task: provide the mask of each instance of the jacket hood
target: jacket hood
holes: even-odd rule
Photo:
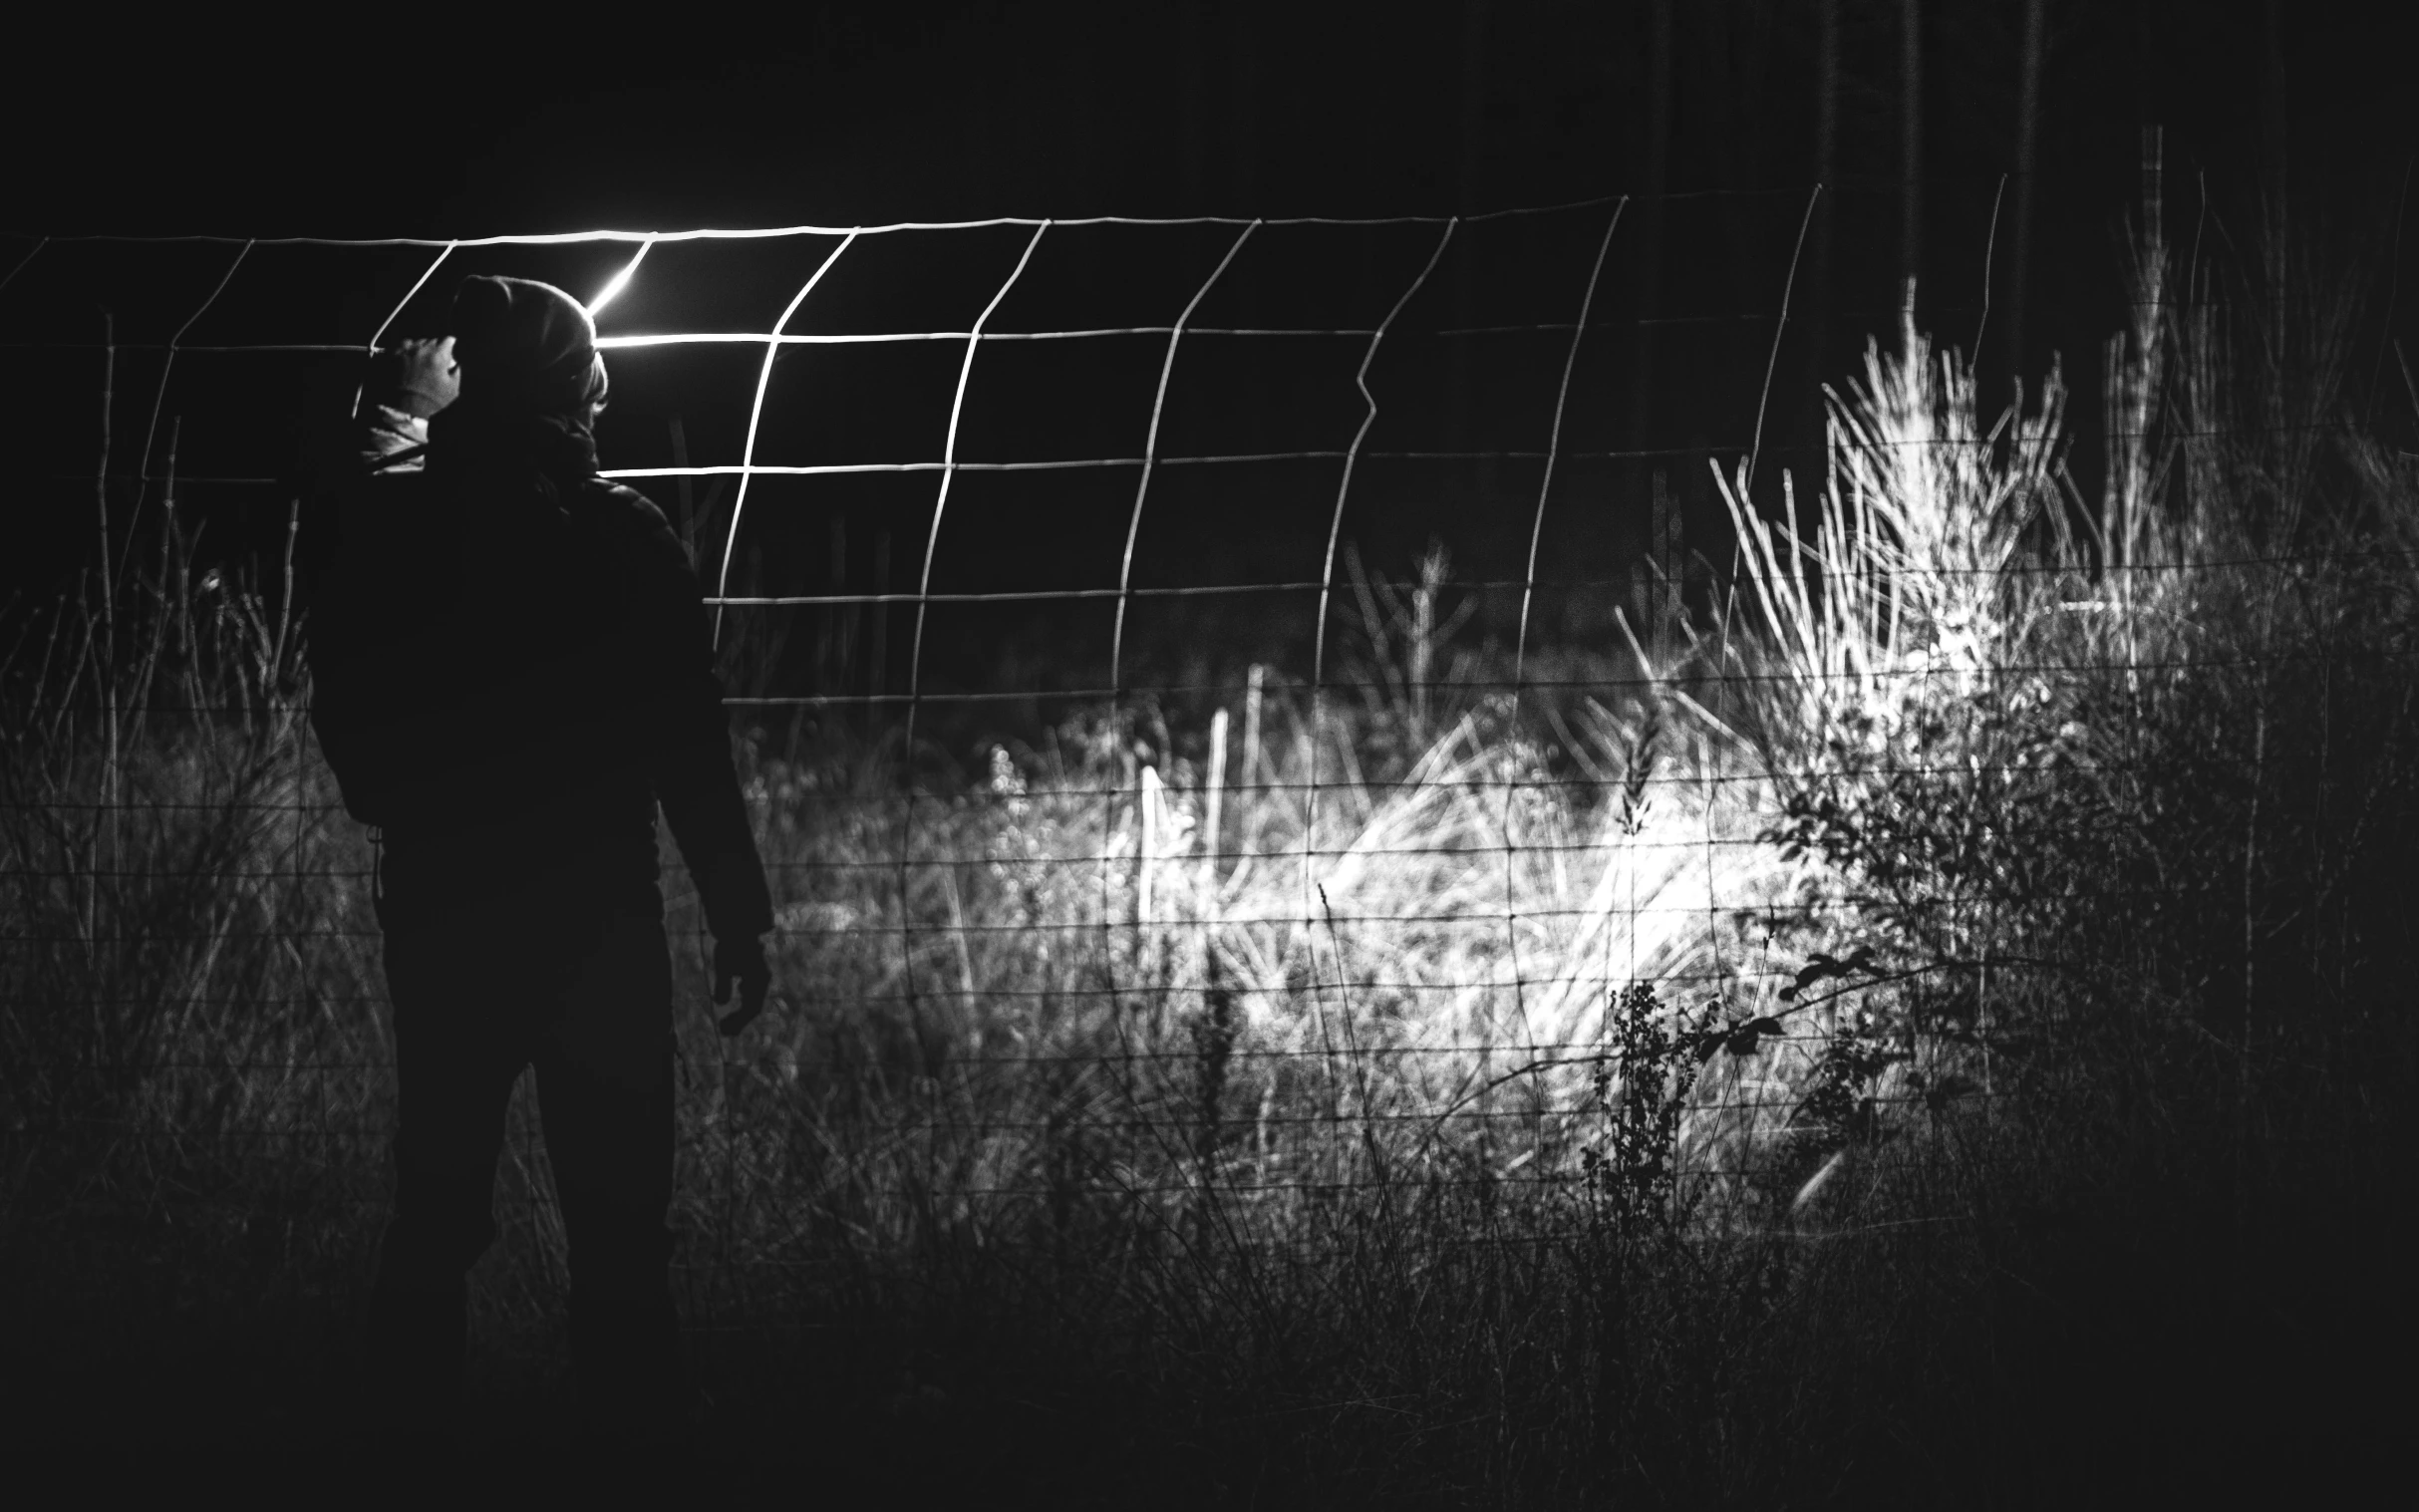
[[[454,350],[461,371],[460,406],[501,414],[568,415],[605,400],[607,382],[591,316],[574,298],[559,288],[534,280],[482,275],[465,279],[456,291],[453,313]]]

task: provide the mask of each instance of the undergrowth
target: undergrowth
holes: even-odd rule
[[[1668,601],[1621,647],[1561,654],[1603,697],[1550,704],[1451,642],[1457,605],[1441,554],[1403,584],[1352,567],[1361,624],[1354,696],[1263,681],[1197,731],[1138,699],[1066,722],[1037,749],[991,746],[954,781],[891,736],[753,731],[736,747],[779,906],[779,1008],[735,1046],[683,1002],[679,1278],[702,1385],[772,1488],[793,1441],[878,1489],[928,1480],[1224,1505],[2036,1504],[2333,1465],[2387,1405],[2350,1384],[2411,1320],[2392,1273],[2407,1231],[2414,1043],[2408,1001],[2413,474],[2338,415],[2340,351],[2262,347],[2206,288],[2188,309],[2151,306],[2109,359],[2136,433],[2096,507],[2075,495],[2058,384],[1994,419],[1962,360],[1906,330],[1834,402],[1830,467],[1771,521],[1729,492],[1743,552],[1732,617],[1709,625]],[[364,842],[310,747],[289,592],[186,572],[174,537],[77,602],[18,617],[0,794],[0,1180],[14,1377],[30,1417],[141,1373],[213,1434],[331,1415],[382,1201],[392,1090]],[[560,1289],[560,1233],[520,1107],[477,1307],[491,1392],[543,1391]],[[667,854],[677,948],[699,941],[694,896]],[[2269,389],[2331,425],[2261,428]]]

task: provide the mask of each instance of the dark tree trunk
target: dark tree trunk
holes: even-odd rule
[[[870,618],[871,636],[868,691],[877,698],[888,693],[888,623],[893,607],[885,602],[872,606]],[[877,596],[890,593],[891,535],[886,529],[878,533],[876,539],[871,592]],[[864,714],[864,728],[869,737],[883,717],[884,709],[879,703],[867,703]]]
[[[1465,215],[1474,212],[1483,157],[1487,72],[1487,0],[1463,0],[1460,57],[1460,121],[1457,195],[1457,211]]]
[[[1647,159],[1639,221],[1638,325],[1636,329],[1631,401],[1631,443],[1634,449],[1651,446],[1653,426],[1651,411],[1656,330],[1653,322],[1660,313],[1660,282],[1664,223],[1663,196],[1667,187],[1670,148],[1672,97],[1672,12],[1670,0],[1650,0],[1650,25]]]
[[[1921,269],[1923,202],[1923,92],[1921,0],[1901,0],[1901,179],[1900,278],[1901,296],[1910,314]]]
[[[1662,256],[1665,220],[1663,198],[1668,183],[1671,143],[1673,49],[1671,0],[1648,0],[1647,11],[1645,163],[1634,201],[1626,208],[1624,233],[1638,248],[1631,292],[1633,316],[1626,426],[1627,448],[1641,454],[1657,441],[1655,403],[1657,329],[1653,322],[1660,313]],[[1640,454],[1626,460],[1619,475],[1622,498],[1636,502],[1626,513],[1622,528],[1627,543],[1638,551],[1634,564],[1652,552],[1650,488],[1658,457]]]
[[[2046,0],[2027,0],[2021,49],[2015,145],[2015,197],[2012,248],[2008,278],[2007,352],[2010,369],[2018,383],[2025,370],[2033,226],[2036,206],[2039,105],[2046,40]]]
[[[1813,176],[1819,191],[1808,232],[1807,262],[1803,287],[1807,317],[1807,376],[1802,391],[1813,412],[1812,440],[1820,443],[1823,417],[1819,390],[1831,371],[1834,318],[1833,268],[1835,223],[1838,212],[1838,129],[1840,81],[1840,0],[1817,0],[1816,103]]]
[[[1454,211],[1465,216],[1475,211],[1484,146],[1485,119],[1487,0],[1462,0],[1462,23],[1458,53],[1459,112]],[[1457,451],[1474,449],[1472,366],[1475,338],[1456,337],[1451,348],[1450,448]],[[1464,330],[1475,324],[1475,267],[1465,238],[1461,247],[1450,249],[1453,271],[1453,325]]]
[[[1232,149],[1234,211],[1245,216],[1261,213],[1258,171],[1260,153],[1259,111],[1260,97],[1259,62],[1262,48],[1269,43],[1259,16],[1250,13],[1251,7],[1237,7],[1246,14],[1242,24],[1230,27],[1232,96],[1229,120]]]
[[[2284,330],[2281,318],[2286,274],[2285,230],[2289,156],[2287,82],[2279,36],[2279,0],[2268,0],[2264,10],[2265,50],[2260,97],[2262,215],[2269,300],[2276,351],[2281,352]]]
[[[1722,187],[1739,191],[1763,187],[1766,18],[1756,0],[1705,0],[1696,11],[1707,32],[1702,45],[1710,64],[1711,98],[1720,104],[1714,147]],[[1743,192],[1734,192],[1720,197],[1732,308],[1744,312],[1773,307],[1781,292],[1774,284],[1774,243],[1757,216],[1758,203]],[[1767,335],[1746,321],[1727,325],[1727,364],[1743,386],[1742,401],[1753,408],[1761,389]],[[1779,249],[1784,267],[1795,243],[1782,242]]]
[[[1202,213],[1206,205],[1209,132],[1208,107],[1210,68],[1206,52],[1208,37],[1202,12],[1209,0],[1183,0],[1181,27],[1184,79],[1183,113],[1184,198],[1180,213],[1188,215]]]

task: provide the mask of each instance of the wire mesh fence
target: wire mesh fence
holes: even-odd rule
[[[2312,742],[2390,748],[2397,726],[2347,713],[2344,690],[2402,678],[2399,634],[2404,515],[2350,542],[2297,527],[2299,502],[2346,468],[2397,509],[2401,478],[2318,398],[2245,402],[2214,296],[2160,294],[2111,348],[2107,474],[2084,500],[2055,375],[2001,420],[1965,361],[1883,312],[1827,311],[1884,337],[1823,425],[1792,323],[1809,196],[1733,195],[1716,230],[1761,215],[1770,302],[1755,312],[1638,305],[1624,199],[1467,220],[1049,222],[504,237],[458,242],[39,242],[0,283],[0,329],[31,414],[58,419],[43,476],[82,491],[91,564],[67,596],[23,614],[10,676],[8,1052],[0,1139],[63,1234],[181,1221],[271,1254],[375,1212],[393,1103],[369,838],[343,815],[304,721],[310,425],[339,424],[362,355],[435,325],[455,273],[506,270],[594,294],[614,382],[604,474],[649,490],[690,544],[714,610],[748,803],[776,899],[776,1011],[737,1044],[685,1009],[681,1035],[684,1266],[717,1297],[927,1244],[1353,1250],[1407,1211],[1422,1245],[1537,1242],[1505,1205],[1588,1223],[1818,1239],[1904,1147],[2006,1153],[1966,1138],[2066,1074],[2057,1054],[2108,980],[2247,1058],[2265,1027],[2255,967],[2356,850],[2362,780],[2334,816],[2261,829]],[[2240,1023],[2214,1021],[2163,975],[2160,938],[2230,942]],[[512,1225],[550,1266],[561,1242],[523,1111],[503,1178]],[[695,891],[666,847],[671,920],[704,951]]]

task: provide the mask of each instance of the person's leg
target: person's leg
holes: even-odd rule
[[[492,1185],[512,1085],[527,1058],[526,1038],[511,1031],[514,989],[501,941],[478,919],[389,920],[384,949],[396,1040],[398,1086],[395,1206],[383,1243],[369,1321],[370,1369],[389,1427],[410,1434],[448,1429],[458,1410],[466,1349],[466,1271],[493,1240]]]
[[[571,944],[574,966],[556,1018],[540,1039],[535,1058],[545,1136],[570,1252],[572,1349],[583,1413],[596,1426],[621,1433],[674,1424],[686,1404],[685,1372],[668,1275],[672,1239],[667,1223],[673,1181],[674,1096],[670,959],[659,910],[651,894],[645,903],[604,912]]]

